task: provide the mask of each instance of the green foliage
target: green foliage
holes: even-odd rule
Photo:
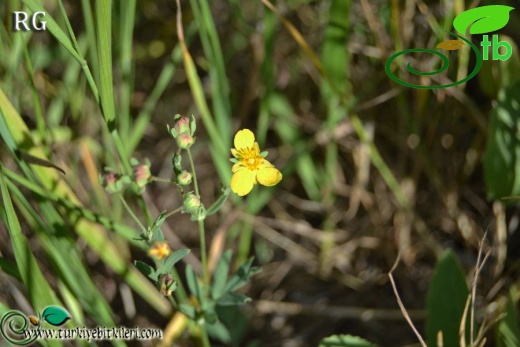
[[[318,347],[376,347],[376,345],[369,342],[359,337],[350,335],[333,335],[322,340]]]
[[[153,309],[138,313],[156,323],[155,315],[185,319],[176,310],[188,317],[188,327],[198,345],[209,346],[208,336],[229,346],[242,346],[241,336],[247,331],[248,317],[237,308],[251,299],[239,291],[257,271],[250,256],[257,216],[268,205],[276,220],[271,228],[299,223],[296,250],[284,249],[298,258],[300,249],[315,252],[316,258],[303,259],[325,286],[334,283],[337,272],[360,281],[358,274],[343,273],[344,265],[365,271],[359,264],[380,264],[377,254],[390,254],[391,242],[382,242],[374,250],[360,239],[368,229],[372,238],[387,237],[388,223],[400,224],[402,213],[414,221],[409,228],[433,251],[441,249],[429,232],[431,210],[443,221],[457,218],[462,205],[424,208],[432,186],[439,201],[450,201],[451,187],[465,187],[480,161],[482,144],[488,130],[484,169],[489,199],[520,194],[520,175],[518,53],[514,43],[511,60],[487,63],[479,73],[480,89],[497,103],[487,123],[481,112],[489,107],[462,87],[435,93],[421,93],[390,84],[380,62],[392,52],[432,41],[445,30],[450,31],[454,14],[463,12],[453,22],[457,31],[475,34],[497,30],[508,24],[511,33],[519,32],[508,6],[479,7],[465,12],[461,1],[387,3],[358,6],[349,0],[307,0],[273,1],[274,11],[262,2],[190,0],[182,2],[183,15],[176,30],[174,3],[98,0],[65,1],[15,0],[2,2],[2,15],[20,9],[46,12],[47,32],[14,33],[6,25],[0,26],[0,109],[1,165],[0,188],[2,199],[0,214],[8,241],[0,258],[0,272],[22,288],[34,310],[62,302],[72,317],[66,324],[115,326],[118,316],[91,275],[104,268],[118,280],[107,279],[129,287]],[[282,168],[287,190],[271,201],[277,189],[256,190],[242,202],[230,193],[229,149],[235,128],[256,125],[259,142]],[[428,293],[428,339],[431,345],[437,329],[443,329],[446,347],[457,346],[460,315],[467,295],[464,277],[454,256],[447,253],[440,260]],[[162,136],[158,134],[166,116],[189,111],[189,135],[194,136],[197,120],[203,131],[183,146],[193,146],[193,153],[175,148],[175,141],[168,143],[174,177],[162,178],[150,175],[162,165]],[[198,260],[187,248],[169,249],[168,255],[136,262],[136,253],[141,255],[157,244],[169,246],[166,223],[177,229],[176,213],[188,213],[199,229]],[[518,300],[512,295],[495,330],[498,347],[519,346]],[[179,192],[178,207],[158,213],[166,200],[145,192],[151,182],[171,183]],[[336,335],[323,340],[319,346],[375,346],[359,337]],[[206,263],[206,240],[238,251],[225,250],[216,265]],[[210,155],[215,166],[200,176],[218,179],[198,187],[194,161],[207,161]],[[106,163],[118,180],[100,179],[113,195],[106,195],[98,182],[88,182]],[[342,229],[348,230],[348,243],[356,248],[341,265],[333,253],[343,247]],[[229,229],[228,238],[212,239],[205,234],[205,218],[211,215],[212,228]],[[450,62],[450,73],[466,75],[469,60],[462,57]],[[154,164],[136,176],[137,159],[150,150]],[[433,29],[433,36],[403,20],[417,15]],[[276,246],[285,247],[260,234],[269,255],[265,261],[271,260]],[[466,158],[463,169],[436,160],[440,158]],[[151,59],[149,53],[156,44],[172,51]],[[466,123],[467,116],[479,126],[458,131],[457,126]],[[176,269],[182,259],[191,264],[180,277]],[[13,304],[0,302],[0,316]],[[149,23],[163,7],[160,23]],[[292,231],[278,236],[294,242]],[[167,131],[176,138],[181,132],[170,126]],[[204,194],[208,190],[214,194],[207,203]],[[367,129],[375,129],[377,145]],[[416,136],[421,147],[410,146]],[[124,346],[124,341],[113,341],[113,345]],[[347,200],[349,217],[344,219]]]
[[[20,224],[16,213],[13,206],[10,194],[7,188],[6,179],[0,166],[0,190],[2,197],[3,207],[1,216],[7,228],[10,237],[11,243],[21,278],[28,289],[30,299],[34,306],[41,309],[41,308],[55,304],[60,304],[60,302],[48,283],[41,271],[37,260],[30,249],[26,239],[22,233]]]
[[[498,96],[497,105],[491,114],[490,125],[488,132],[488,140],[484,157],[484,169],[486,184],[488,199],[496,199],[508,196],[520,195],[520,139],[518,132],[520,121],[520,82],[509,87],[501,89]]]
[[[518,309],[518,295],[516,286],[510,287],[510,293],[508,297],[505,312],[505,317],[502,318],[495,328],[496,342],[497,347],[516,347],[520,345],[520,321]]]
[[[428,316],[426,330],[426,338],[430,347],[436,347],[437,343],[437,335],[440,330],[443,335],[444,346],[459,346],[459,329],[469,291],[465,281],[465,276],[459,261],[453,251],[447,249],[439,259],[429,286],[427,298],[427,308]],[[466,329],[466,333],[469,333],[469,329]]]

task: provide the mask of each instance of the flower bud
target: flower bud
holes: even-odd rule
[[[192,179],[192,174],[189,172],[185,170],[184,169],[177,177],[177,183],[180,185],[185,186],[191,183]]]
[[[172,293],[176,288],[176,284],[174,279],[168,274],[162,274],[159,281],[160,291],[163,296],[168,296],[172,295]]]
[[[142,164],[144,165],[139,165],[134,167],[133,170],[133,179],[139,188],[143,188],[148,183],[151,176],[151,174],[149,166]]]
[[[194,142],[194,139],[190,134],[186,133],[182,133],[184,134],[180,134],[177,138],[177,143],[179,147],[183,149],[187,149],[191,147],[192,146]]]
[[[186,210],[189,211],[194,211],[198,209],[201,205],[201,201],[200,200],[196,195],[192,193],[188,193],[184,198],[184,200],[183,204]]]
[[[100,183],[107,193],[112,194],[121,191],[128,182],[129,184],[129,177],[119,174],[115,172],[110,172],[98,178]]]
[[[179,134],[187,133],[191,135],[190,122],[190,118],[178,115],[175,117],[176,122],[174,126],[174,129],[178,135]],[[180,116],[180,117],[176,117],[178,116]]]

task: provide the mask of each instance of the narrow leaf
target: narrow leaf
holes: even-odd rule
[[[253,261],[253,257],[252,257],[244,263],[236,272],[231,278],[226,285],[224,292],[231,292],[236,290],[246,284],[253,275],[260,271],[258,267],[251,267]]]
[[[149,265],[141,261],[136,261],[134,262],[135,266],[139,269],[139,271],[155,282],[159,281],[158,280],[158,275],[154,269]]]
[[[192,294],[196,296],[200,303],[201,301],[202,303],[202,294],[203,292],[197,276],[196,274],[190,265],[189,264],[186,268],[186,280],[189,288]]]
[[[217,300],[225,293],[224,289],[227,281],[230,263],[231,263],[232,251],[230,250],[226,250],[223,255],[220,259],[217,265],[213,278],[213,285],[211,289],[211,293],[213,298]]]
[[[175,264],[179,261],[184,257],[190,253],[190,249],[179,249],[172,254],[167,257],[164,262],[164,268],[162,272],[170,272]]]
[[[220,197],[214,202],[212,206],[211,205],[207,211],[206,216],[212,215],[213,214],[217,212],[224,204],[227,200],[230,194],[231,190],[229,187],[225,187],[227,188],[222,189],[222,193]]]
[[[3,207],[5,211],[5,225],[10,237],[10,240],[18,269],[23,282],[27,289],[32,304],[36,309],[47,306],[60,303],[57,297],[40,270],[38,263],[30,249],[26,239],[22,233],[19,221],[14,209],[3,172],[1,165],[0,168],[0,190],[2,197]]]
[[[229,293],[227,293],[221,298],[217,301],[217,304],[221,306],[235,306],[244,304],[252,301],[252,299],[247,296],[239,294]]]
[[[195,319],[196,315],[196,313],[195,308],[189,305],[185,304],[180,304],[179,307],[179,311],[181,312],[187,317],[193,320]]]

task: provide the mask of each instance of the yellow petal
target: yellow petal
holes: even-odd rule
[[[277,169],[273,167],[269,167],[265,168],[261,168],[258,172],[256,178],[260,184],[264,185],[265,186],[273,186],[280,182],[282,178],[282,176],[281,172]]]
[[[231,149],[231,151],[232,155],[236,158],[239,158],[238,153],[239,152],[235,149]]]
[[[260,170],[264,168],[274,168],[274,165],[272,164],[267,160],[263,159],[259,167],[260,169]]]
[[[257,142],[254,142],[253,148],[254,154],[254,155],[258,156],[260,152],[259,146]]]
[[[253,133],[248,129],[244,129],[239,131],[238,131],[234,138],[234,145],[237,150],[239,150],[243,148],[249,148],[253,147],[255,141],[255,137]]]
[[[232,177],[230,186],[231,186],[232,191],[239,195],[239,196],[243,196],[247,194],[251,191],[253,187],[256,182],[256,172],[248,170],[241,170],[234,173]]]
[[[246,168],[242,162],[238,162],[234,164],[232,168],[232,172],[235,173],[239,171],[240,170],[245,170]]]

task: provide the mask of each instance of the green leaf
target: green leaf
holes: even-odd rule
[[[213,277],[213,284],[211,290],[211,297],[217,300],[225,293],[224,289],[227,281],[230,263],[231,263],[232,251],[230,250],[226,250],[220,259],[215,270]]]
[[[513,7],[501,5],[489,5],[487,6],[480,6],[460,13],[453,21],[453,25],[456,30],[464,35],[469,27],[470,30],[470,34],[483,34],[501,29],[509,22],[509,12],[514,9]]]
[[[426,331],[426,335],[429,346],[436,346],[437,336],[439,331],[443,331],[444,346],[459,346],[459,328],[466,301],[469,293],[462,268],[456,256],[451,250],[447,250],[441,256],[437,264],[428,290],[427,299],[427,311],[428,315]],[[469,334],[469,328],[465,331]]]
[[[356,336],[348,335],[334,335],[324,339],[320,342],[319,347],[376,347],[376,345],[371,343],[366,340]]]
[[[136,261],[134,262],[135,266],[139,269],[139,271],[148,277],[155,282],[159,281],[158,280],[158,274],[154,269],[154,268],[147,264],[141,261]]]
[[[170,272],[174,265],[184,257],[188,254],[190,253],[190,249],[179,249],[172,254],[167,257],[164,261],[162,272]]]
[[[115,108],[113,84],[113,70],[111,32],[112,34],[111,21],[112,23],[111,1],[96,0],[95,4],[97,31],[97,48],[99,67],[100,71],[99,76],[99,88],[101,107],[104,118],[110,132],[115,131]]]
[[[151,234],[151,241],[153,242],[164,241],[164,236],[160,228],[164,222],[165,221],[165,217],[166,211],[162,211],[155,220],[152,225],[149,229],[149,234]]]
[[[498,102],[496,107],[491,114],[491,118],[488,133],[488,140],[483,160],[485,181],[487,190],[487,195],[489,199],[495,199],[510,196],[515,196],[520,194],[520,135],[519,131],[520,127],[520,81],[511,87],[501,89],[498,96]]]
[[[244,304],[252,301],[252,299],[247,296],[239,294],[231,293],[227,293],[217,301],[217,304],[221,306],[236,306]]]
[[[227,200],[230,194],[231,190],[229,187],[224,187],[226,188],[221,189],[221,195],[209,208],[206,213],[206,217],[207,216],[211,215],[217,212],[224,204]]]
[[[508,300],[506,308],[506,316],[502,318],[496,327],[496,343],[497,347],[515,347],[520,346],[520,319],[516,308],[518,302],[516,292],[517,294],[517,290],[514,285],[510,290],[510,294]]]
[[[179,154],[175,153],[172,157],[172,166],[175,174],[178,175],[183,171],[182,164],[182,156]]]
[[[194,320],[196,316],[196,312],[194,307],[186,304],[180,304],[179,307],[179,311],[185,315],[187,317],[193,320]]]
[[[194,115],[191,115],[190,118],[190,126],[189,124],[190,130],[191,130],[190,135],[193,136],[196,130],[196,120]]]
[[[229,331],[223,323],[219,321],[218,321],[213,324],[208,325],[206,326],[208,334],[213,338],[214,338],[227,345],[231,343],[232,339],[231,335]]]
[[[74,48],[69,38],[65,32],[60,28],[56,22],[44,8],[41,3],[35,0],[22,0],[25,5],[33,12],[46,12],[45,21],[47,22],[46,27],[48,30],[63,46],[80,64],[84,63],[84,59],[80,56]]]
[[[41,271],[37,259],[33,254],[25,237],[22,232],[21,227],[12,202],[6,183],[7,179],[4,175],[3,170],[3,166],[0,165],[0,190],[2,198],[3,211],[0,215],[4,221],[5,226],[9,234],[9,238],[16,262],[19,273],[27,290],[31,303],[35,308],[39,308],[58,303],[60,302]]]
[[[244,263],[229,280],[225,287],[224,292],[230,292],[234,291],[238,289],[247,283],[252,276],[260,271],[260,269],[256,267],[251,267],[253,261],[253,257],[252,257]]]
[[[64,309],[62,307],[56,306],[47,306],[42,313],[42,317],[45,321],[54,326],[60,326],[64,324],[65,322],[71,318],[70,314]]]
[[[22,278],[18,270],[17,266],[9,261],[3,257],[0,257],[0,270],[7,274],[8,274],[20,281],[22,281]]]
[[[218,322],[218,318],[216,313],[213,311],[211,312],[205,312],[205,314],[204,318],[206,322],[208,325],[212,325]]]
[[[499,42],[506,42],[510,44],[512,50],[510,58],[505,61],[500,61],[498,65],[500,70],[500,81],[502,87],[506,87],[514,85],[520,78],[518,71],[520,71],[520,56],[518,47],[515,42],[511,37],[503,35],[499,35]]]
[[[197,276],[190,265],[189,264],[186,268],[186,279],[188,287],[193,295],[195,295],[199,301],[199,302],[203,302],[203,292]]]

